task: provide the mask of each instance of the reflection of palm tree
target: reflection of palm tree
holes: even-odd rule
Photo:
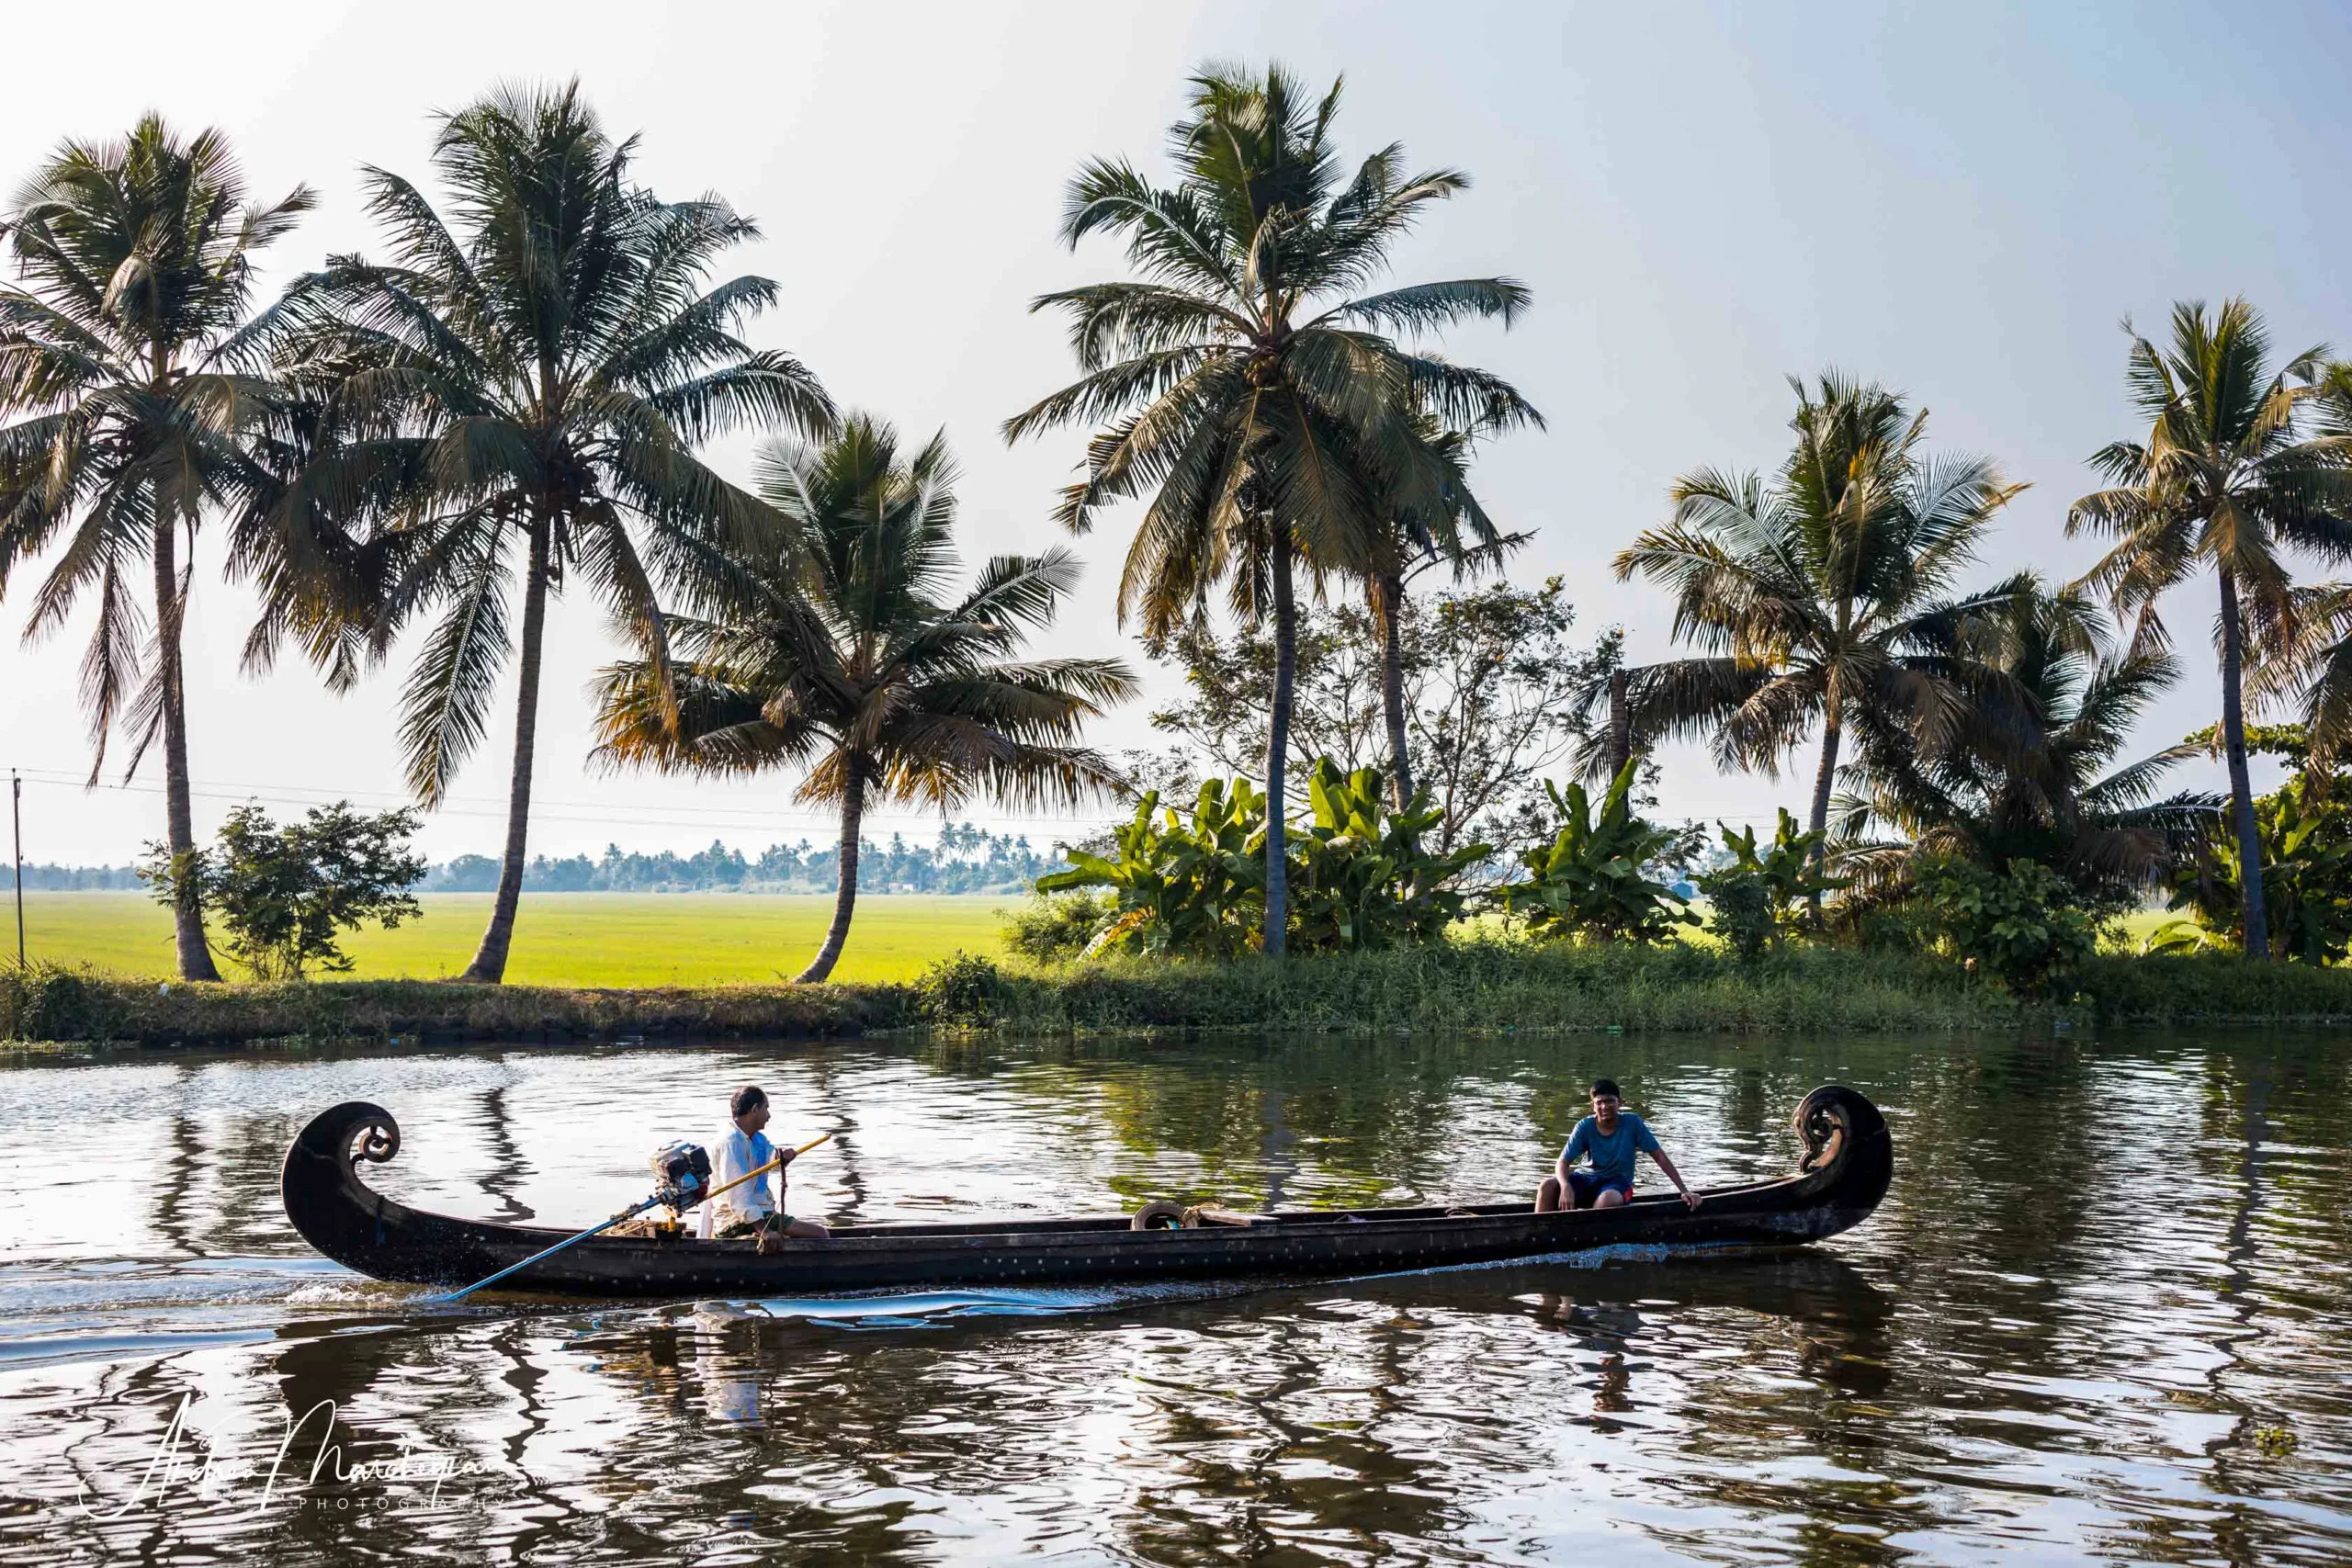
[[[820,1051],[808,1061],[809,1075],[815,1080],[823,1107],[825,1127],[842,1172],[842,1185],[848,1194],[847,1200],[826,1213],[826,1220],[836,1224],[854,1224],[865,1207],[867,1190],[858,1140],[859,1123],[854,1113],[855,1097],[838,1095],[834,1086],[834,1053]]]
[[[491,1167],[481,1183],[484,1190],[498,1201],[500,1219],[525,1223],[535,1217],[535,1211],[513,1195],[535,1171],[514,1141],[505,1101],[506,1087],[503,1085],[487,1089],[481,1098],[481,1115],[478,1122],[491,1157]]]
[[[205,1152],[195,1118],[182,1113],[172,1117],[170,1134],[171,1157],[157,1186],[157,1204],[153,1228],[171,1241],[176,1251],[192,1258],[204,1255],[191,1230],[192,1190],[201,1177]]]
[[[2256,1414],[2245,1404],[2246,1349],[2265,1334],[2256,1320],[2263,1303],[2253,1266],[2257,1247],[2254,1224],[2264,1201],[2269,1107],[2272,1092],[2272,1064],[2267,1053],[2255,1055],[2243,1088],[2239,1156],[2236,1163],[2233,1200],[2223,1248],[2224,1278],[2217,1291],[2239,1326],[2235,1332],[2216,1337],[2214,1343],[2226,1359],[2210,1366],[2205,1376],[2217,1405],[2241,1412],[2228,1433],[2206,1443],[2205,1450],[2219,1464],[2231,1449],[2245,1446]]]

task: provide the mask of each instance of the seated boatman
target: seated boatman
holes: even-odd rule
[[[1681,1194],[1690,1210],[1697,1210],[1703,1200],[1690,1190],[1642,1118],[1622,1109],[1622,1093],[1614,1080],[1600,1078],[1590,1089],[1591,1114],[1578,1121],[1559,1159],[1555,1174],[1544,1179],[1535,1199],[1535,1213],[1552,1213],[1566,1208],[1614,1208],[1626,1202],[1634,1181],[1636,1154],[1647,1154]],[[1589,1156],[1590,1171],[1575,1168],[1579,1159]]]
[[[783,1238],[822,1239],[831,1235],[821,1224],[794,1218],[781,1207],[787,1168],[797,1151],[790,1149],[776,1150],[763,1132],[772,1114],[766,1095],[757,1085],[738,1088],[729,1100],[734,1130],[717,1145],[711,1186],[717,1190],[779,1158],[777,1168],[718,1194],[704,1204],[701,1236],[726,1239],[755,1235],[763,1253],[777,1250]]]

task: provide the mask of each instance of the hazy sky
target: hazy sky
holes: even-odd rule
[[[1930,411],[1933,446],[1989,453],[2034,488],[2010,508],[1982,571],[2078,570],[2094,552],[2060,530],[2090,450],[2127,432],[2120,317],[2158,327],[2175,299],[2248,294],[2284,348],[2352,337],[2345,71],[2352,62],[2352,12],[2339,6],[1665,5],[339,5],[25,8],[9,26],[19,69],[0,103],[0,180],[12,187],[62,137],[117,134],[145,108],[231,134],[260,195],[311,182],[322,209],[273,254],[280,276],[342,248],[379,248],[357,205],[357,166],[371,162],[425,180],[432,110],[457,107],[499,78],[581,78],[611,128],[642,132],[641,177],[664,195],[717,190],[765,228],[732,267],[779,278],[784,300],[752,333],[805,358],[843,406],[873,409],[918,436],[943,426],[959,455],[967,555],[1052,543],[1046,507],[1083,446],[1078,434],[1007,451],[996,424],[1071,375],[1058,323],[1025,312],[1035,293],[1121,272],[1109,241],[1069,254],[1053,238],[1065,180],[1085,156],[1127,153],[1154,170],[1188,70],[1204,59],[1282,60],[1312,80],[1347,74],[1342,136],[1355,153],[1400,139],[1417,164],[1463,167],[1476,182],[1400,251],[1400,280],[1509,272],[1532,288],[1536,306],[1517,328],[1460,333],[1448,351],[1511,378],[1551,422],[1490,447],[1477,475],[1491,511],[1539,535],[1516,573],[1567,577],[1585,631],[1623,624],[1636,660],[1669,653],[1662,597],[1612,581],[1606,561],[1638,528],[1662,520],[1670,479],[1700,464],[1769,468],[1786,449],[1790,376],[1833,365],[1905,390]],[[200,829],[240,799],[401,798],[390,716],[401,668],[337,700],[298,665],[252,682],[233,668],[251,601],[220,577],[217,535],[200,562],[189,641],[188,702]],[[828,838],[831,818],[790,805],[791,780],[727,786],[589,774],[587,677],[613,649],[594,607],[573,601],[552,616],[533,850],[556,853]],[[0,763],[27,769],[28,859],[119,863],[161,831],[158,760],[130,791],[79,789],[89,751],[74,690],[88,620],[34,648],[18,643],[31,573],[0,609]],[[1667,756],[1667,812],[1749,818],[1800,803],[1809,759],[1779,781],[1718,776],[1702,755]],[[424,840],[435,857],[494,849],[511,719],[505,713]],[[2152,750],[2215,716],[2208,585],[2169,607],[2190,671],[2140,738]],[[1130,650],[1108,607],[1119,528],[1080,542],[1091,572],[1052,642],[1060,651]],[[1141,703],[1103,731],[1108,745],[1147,741]],[[973,815],[1049,839],[1074,825]],[[870,823],[928,837],[922,816]],[[718,454],[740,475],[749,443]]]

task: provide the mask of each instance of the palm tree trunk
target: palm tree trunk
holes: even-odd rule
[[[1285,782],[1295,660],[1295,613],[1289,529],[1278,520],[1273,525],[1272,573],[1274,603],[1276,654],[1268,737],[1265,913],[1261,947],[1265,953],[1278,956],[1284,953],[1287,919]]]
[[[533,521],[529,536],[515,734],[506,837],[492,918],[472,960],[460,979],[487,984],[503,983],[524,878],[536,740],[537,697],[540,680],[552,522],[543,514]]]
[[[1827,816],[1842,736],[1842,710],[1834,692],[1826,703],[1823,740],[1808,826],[1815,837],[1809,857],[1816,873],[1822,869],[1826,857]],[[1817,930],[1822,924],[1822,895],[1817,887],[1811,894],[1808,900],[1810,923]]]
[[[1632,726],[1627,672],[1621,667],[1611,670],[1608,684],[1609,761],[1611,778],[1614,778],[1632,758]]]
[[[2251,791],[2245,736],[2242,696],[2243,628],[2233,574],[2226,570],[2220,572],[2222,642],[2222,726],[2232,798],[2233,819],[2238,842],[2245,952],[2251,957],[2266,960],[2269,955],[2258,831]]]
[[[189,873],[195,856],[183,679],[184,601],[175,558],[177,519],[168,513],[154,524],[153,565],[157,607],[158,679],[161,687],[167,819],[167,841],[175,870],[173,904],[177,965],[182,980],[216,982],[221,979],[206,941],[198,884]]]
[[[1389,743],[1394,801],[1400,811],[1410,803],[1414,793],[1404,698],[1401,643],[1401,618],[1404,591],[1400,575],[1380,571],[1367,578],[1366,592],[1380,653],[1383,705]]]
[[[826,981],[842,952],[853,918],[857,890],[859,845],[864,801],[865,770],[860,761],[853,756],[847,770],[848,776],[842,809],[842,823],[838,863],[836,901],[831,923],[819,953],[796,978],[795,984],[815,984]]]

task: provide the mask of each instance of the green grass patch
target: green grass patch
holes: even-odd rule
[[[688,894],[525,894],[506,976],[511,984],[556,987],[666,987],[777,983],[797,975],[819,948],[833,908],[831,896]],[[1002,914],[1022,902],[1018,896],[869,896],[860,898],[849,941],[833,978],[849,983],[907,981],[954,950],[996,956]],[[28,893],[28,957],[124,976],[168,976],[175,972],[170,915],[160,904],[139,893]],[[488,919],[492,896],[485,894],[422,895],[423,916],[392,931],[363,930],[345,939],[356,979],[440,978],[459,975],[469,961]]]

